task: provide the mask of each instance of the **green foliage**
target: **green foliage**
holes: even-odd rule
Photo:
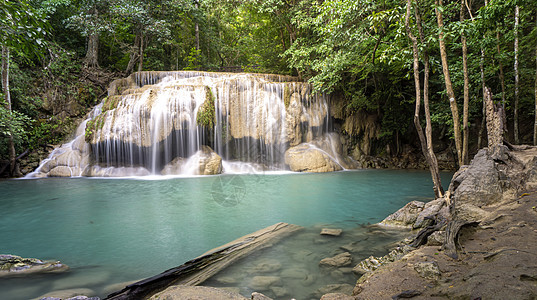
[[[201,67],[201,50],[196,50],[196,48],[191,48],[189,55],[186,58],[187,62],[187,66],[183,69],[188,70],[199,70]]]
[[[211,129],[214,127],[215,121],[215,98],[212,91],[209,87],[205,87],[205,100],[199,109],[196,116],[197,124]]]

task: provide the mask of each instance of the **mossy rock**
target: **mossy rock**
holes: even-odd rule
[[[212,91],[209,87],[205,86],[205,93],[206,93],[204,102],[199,109],[196,116],[197,124],[209,128],[213,128],[215,123],[215,98]]]

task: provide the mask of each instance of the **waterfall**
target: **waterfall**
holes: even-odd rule
[[[331,130],[328,95],[313,93],[310,85],[290,76],[259,74],[178,71],[174,72],[137,72],[126,78],[114,81],[110,86],[107,97],[93,110],[79,127],[74,140],[56,149],[30,177],[57,176],[133,176],[156,174],[209,174],[277,170],[293,169],[286,152],[291,148],[305,143],[320,145],[317,141],[324,139],[328,149],[312,148],[322,150],[323,159],[337,160],[336,165],[349,165],[341,155],[332,153],[336,147],[330,143],[340,143],[338,138],[326,138]]]

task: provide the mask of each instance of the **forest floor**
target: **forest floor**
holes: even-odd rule
[[[427,246],[419,248],[396,262],[381,267],[369,278],[355,288],[356,299],[398,299],[402,298],[427,299],[537,299],[537,191],[527,191],[514,200],[491,207],[483,208],[490,213],[478,226],[462,228],[459,237],[460,250],[458,260],[445,255],[440,246]],[[440,272],[419,275],[415,266],[424,262],[436,263]]]

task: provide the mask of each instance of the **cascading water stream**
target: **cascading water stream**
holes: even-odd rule
[[[328,170],[345,169],[344,165],[349,165],[341,151],[339,139],[327,135],[330,131],[330,121],[328,96],[312,93],[310,85],[288,76],[270,75],[194,72],[182,71],[178,72],[139,72],[111,84],[108,96],[79,127],[75,140],[58,148],[41,165],[30,177],[59,176],[118,176],[204,174],[247,172],[254,170],[284,170],[294,166],[296,157],[286,154],[291,148],[310,143],[312,151],[320,151],[313,156],[322,160],[334,160],[341,168],[317,168],[317,170]]]

